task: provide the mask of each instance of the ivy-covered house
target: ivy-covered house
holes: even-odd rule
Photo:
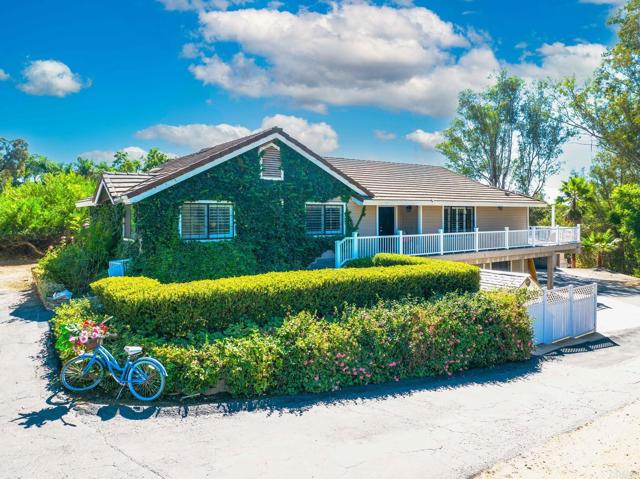
[[[195,262],[209,269],[223,268],[230,271],[206,271],[195,276],[209,276],[306,267],[322,253],[335,250],[338,267],[345,259],[372,255],[379,251],[391,251],[409,254],[469,254],[459,260],[519,271],[526,269],[522,260],[536,256],[496,254],[490,252],[550,244],[553,238],[530,234],[528,208],[547,205],[539,200],[490,187],[437,166],[321,157],[280,129],[276,127],[171,160],[145,174],[104,173],[93,197],[81,201],[77,205],[99,208],[119,208],[121,212],[123,250],[137,258],[137,264],[165,271],[163,279],[180,278],[181,268],[192,269]],[[556,248],[538,255],[555,254]],[[559,236],[552,242],[564,245]],[[471,252],[478,257],[469,259]]]

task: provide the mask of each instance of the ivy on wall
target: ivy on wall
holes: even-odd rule
[[[244,251],[242,256],[247,256],[249,251],[253,253],[256,272],[285,270],[303,268],[325,250],[332,247],[336,237],[314,238],[305,234],[305,202],[324,202],[337,198],[346,203],[354,193],[348,187],[282,143],[276,141],[280,149],[284,180],[280,182],[260,179],[260,155],[257,148],[180,183],[135,204],[136,224],[142,251],[136,261],[137,265],[150,265],[154,255],[163,255],[164,270],[170,270],[171,260],[165,256],[178,254],[182,256],[197,252],[194,261],[203,260],[203,251],[209,251],[211,255],[229,254],[230,244],[222,246],[219,242],[200,243],[184,241],[179,238],[178,229],[180,206],[185,202],[200,200],[228,201],[233,203],[237,239],[231,241]],[[229,264],[225,264],[222,271],[196,271],[192,278],[228,276],[238,274]],[[345,233],[350,235],[354,227],[349,211],[345,210]],[[247,267],[238,265],[242,275],[247,273]],[[180,258],[182,266],[188,262]]]

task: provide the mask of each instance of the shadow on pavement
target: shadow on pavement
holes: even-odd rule
[[[640,296],[640,287],[636,286],[628,286],[621,282],[600,280],[575,276],[558,271],[554,271],[554,285],[556,288],[571,285],[578,287],[597,283],[598,287],[598,293],[614,297],[623,297]],[[546,271],[540,271],[538,274],[539,284],[545,285],[547,278]]]
[[[10,422],[15,422],[22,427],[27,429],[35,426],[39,428],[47,423],[57,421],[61,421],[65,426],[76,427],[74,424],[66,420],[65,417],[75,405],[75,401],[64,397],[57,398],[57,392],[47,398],[46,402],[49,406],[36,411],[25,413],[19,413],[18,417]]]
[[[617,347],[620,345],[608,337],[602,336],[599,338],[575,344],[564,346],[545,354],[546,357],[563,356],[573,354],[589,352],[612,347]]]

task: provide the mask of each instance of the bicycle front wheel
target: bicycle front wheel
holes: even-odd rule
[[[96,387],[102,381],[104,374],[104,369],[101,363],[91,355],[82,355],[68,361],[63,367],[61,373],[61,380],[63,385],[68,389],[75,392],[87,391]]]
[[[157,399],[163,391],[165,384],[165,376],[159,367],[152,361],[148,359],[140,359],[133,364],[129,373],[128,378],[129,388],[133,396],[142,401],[151,401]]]

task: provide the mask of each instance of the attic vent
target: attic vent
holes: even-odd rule
[[[283,173],[281,165],[281,159],[279,147],[272,143],[260,148],[261,160],[261,178],[271,180],[283,180]]]

